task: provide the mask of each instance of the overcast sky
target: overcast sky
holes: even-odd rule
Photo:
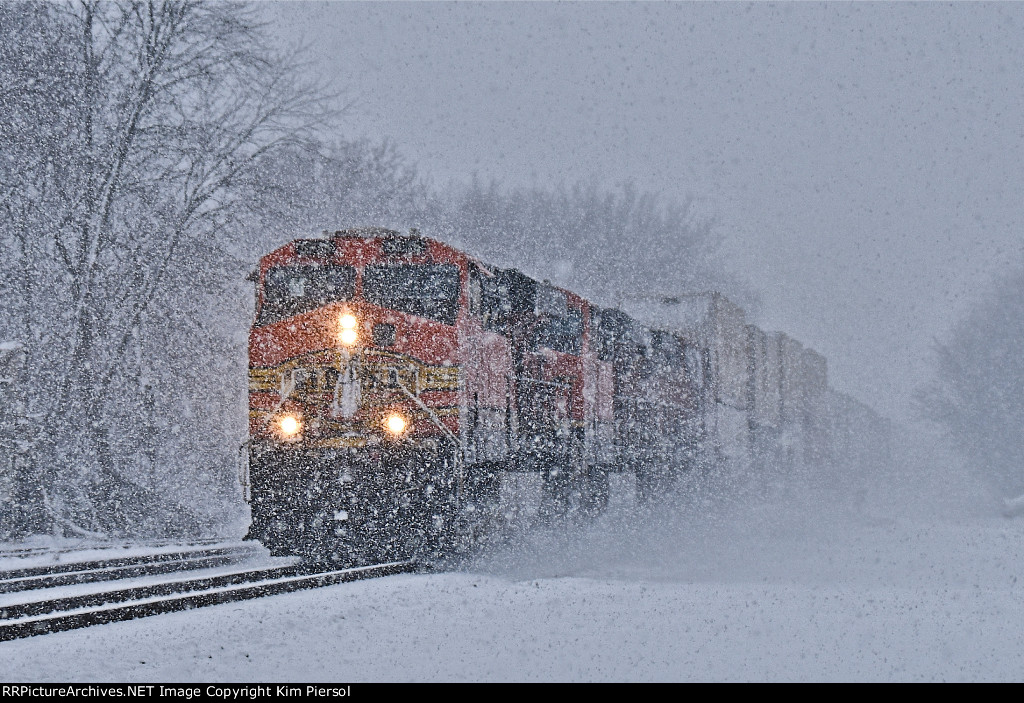
[[[755,322],[767,329],[781,329],[828,356],[832,384],[898,417],[908,413],[907,395],[926,377],[929,344],[952,324],[978,289],[1021,257],[1021,195],[1024,191],[1024,4],[741,3],[335,3],[281,3],[266,8],[284,40],[308,43],[318,67],[358,100],[348,136],[388,137],[438,185],[476,175],[513,185],[599,179],[609,184],[628,180],[673,199],[696,197],[702,209],[718,218],[731,262],[764,300]]]

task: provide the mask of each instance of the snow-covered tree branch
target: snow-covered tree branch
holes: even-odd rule
[[[36,452],[51,518],[94,531],[124,530],[146,499],[125,451],[132,446],[131,436],[112,435],[111,411],[140,393],[125,378],[145,376],[153,360],[138,351],[151,328],[162,324],[152,312],[185,291],[168,290],[169,271],[197,271],[209,266],[230,231],[225,225],[249,203],[250,178],[260,160],[282,146],[309,138],[327,115],[326,92],[299,77],[295,57],[283,56],[269,44],[253,8],[232,3],[182,2],[102,2],[87,0],[59,5],[28,4],[2,6],[3,96],[5,158],[0,166],[0,199],[6,215],[1,235],[16,246],[13,286],[19,304],[3,323],[29,342],[32,382],[31,405],[41,427]]]

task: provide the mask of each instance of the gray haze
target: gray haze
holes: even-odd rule
[[[283,3],[265,6],[283,41],[305,43],[313,52],[314,66],[358,100],[345,136],[388,137],[436,183],[495,178],[511,186],[598,179],[609,185],[628,180],[680,202],[689,196],[720,223],[728,259],[762,296],[761,327],[785,330],[828,356],[833,385],[897,416],[909,414],[909,392],[926,377],[930,345],[962,314],[980,286],[1021,257],[1019,193],[1024,185],[1024,142],[1021,129],[1024,4],[828,4]]]

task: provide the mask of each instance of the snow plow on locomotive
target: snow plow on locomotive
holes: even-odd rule
[[[252,277],[257,286],[256,318],[250,334],[248,488],[252,518],[248,538],[259,540],[275,554],[295,554],[314,561],[353,564],[461,550],[516,523],[596,516],[609,504],[610,474],[626,476],[638,502],[663,495],[680,476],[698,468],[740,470],[753,452],[793,456],[794,448],[817,458],[830,440],[813,429],[843,423],[814,417],[825,404],[824,360],[777,333],[769,336],[744,322],[743,311],[717,294],[668,301],[671,309],[618,310],[598,307],[577,295],[517,271],[490,266],[440,241],[379,228],[337,231],[321,239],[296,240],[263,257]]]

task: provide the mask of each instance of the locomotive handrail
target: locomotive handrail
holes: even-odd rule
[[[571,384],[562,382],[542,380],[526,376],[512,376],[516,380],[531,384],[550,386],[560,388],[571,388]]]
[[[403,384],[397,376],[393,379],[396,386],[406,394],[421,409],[426,412],[434,423],[452,442],[458,452],[461,452],[462,448],[459,440],[449,428],[442,423],[440,419],[432,409],[424,403]]]
[[[249,470],[248,453],[246,450],[253,439],[249,438],[238,447],[238,472],[239,478],[243,492],[243,498],[247,503],[251,503],[251,486]]]
[[[407,395],[419,407],[424,410],[434,423],[447,437],[453,443],[455,467],[458,483],[458,495],[464,495],[463,457],[463,448],[458,438],[441,421],[434,411],[424,404],[421,399],[410,391],[396,376],[395,379],[395,385]]]

